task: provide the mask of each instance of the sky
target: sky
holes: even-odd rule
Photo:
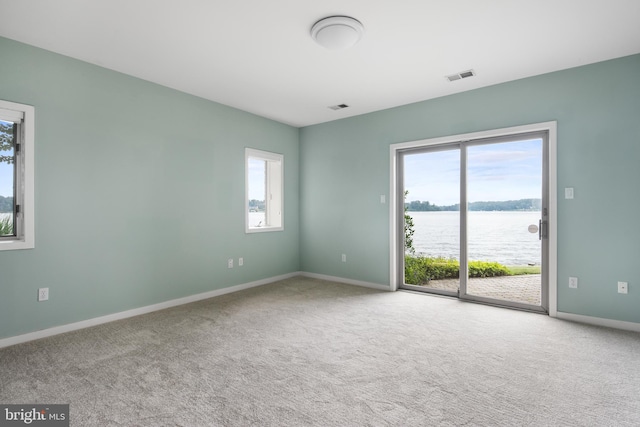
[[[264,160],[249,158],[248,162],[249,166],[248,176],[249,180],[249,200],[265,200],[265,169],[266,165]]]
[[[13,165],[9,165],[0,162],[0,196],[9,197],[13,196]],[[2,152],[7,155],[11,152]]]
[[[13,165],[9,165],[0,161],[0,196],[9,197],[13,196],[14,186],[13,179],[14,181],[13,172]],[[0,154],[5,155],[13,155],[13,150],[10,151],[0,151]],[[3,124],[10,124],[10,122],[0,121]]]
[[[467,192],[468,202],[517,200],[528,198],[541,198],[542,168],[542,139],[535,140],[468,146],[467,177]],[[404,166],[404,180],[405,190],[409,190],[406,201],[427,201],[440,206],[459,204],[460,152],[457,148],[455,150],[439,151],[406,155]]]

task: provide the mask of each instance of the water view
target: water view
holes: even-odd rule
[[[528,211],[470,211],[468,215],[468,252],[470,260],[495,261],[505,265],[526,265],[531,264],[540,265],[540,243],[537,232],[532,234],[528,230],[528,226],[533,224],[537,226],[540,218],[540,212]],[[434,257],[441,256],[447,258],[459,259],[459,212],[453,211],[434,211],[432,212],[407,212],[414,219],[415,231],[413,239],[414,246],[417,254]]]

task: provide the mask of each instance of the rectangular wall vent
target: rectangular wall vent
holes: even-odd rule
[[[459,73],[447,76],[445,77],[451,82],[471,77],[476,75],[474,70],[468,70]]]
[[[327,107],[333,110],[338,110],[343,109],[348,107],[348,105],[346,104],[340,104],[336,105]]]

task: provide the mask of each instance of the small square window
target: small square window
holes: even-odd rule
[[[272,231],[280,231],[284,229],[283,216],[283,155],[254,149],[246,148],[245,153],[245,186],[246,190],[245,199],[245,229],[247,233]]]

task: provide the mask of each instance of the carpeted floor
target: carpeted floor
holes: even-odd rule
[[[538,426],[640,426],[640,334],[566,322],[540,315],[461,302],[456,300],[403,292],[390,293],[306,278],[294,278],[266,286],[16,346],[0,349],[0,403],[70,403],[72,426]]]

